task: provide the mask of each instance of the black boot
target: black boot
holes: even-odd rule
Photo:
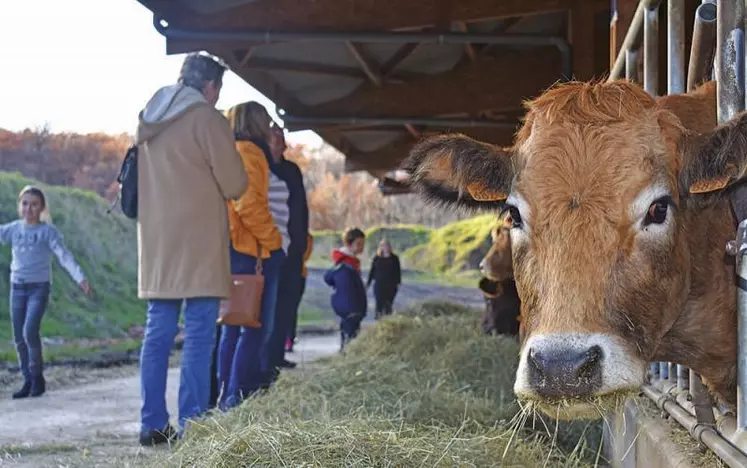
[[[278,367],[292,369],[296,367],[297,365],[297,363],[290,361],[286,360],[288,359],[283,359]]]
[[[29,396],[31,392],[32,384],[30,380],[25,380],[23,385],[20,390],[19,390],[12,394],[12,398],[15,399],[20,399],[25,398]]]
[[[43,375],[39,375],[32,378],[31,384],[30,395],[32,397],[38,397],[44,394],[46,390],[46,383]]]
[[[168,424],[167,427],[161,430],[154,430],[141,432],[139,436],[139,441],[142,446],[154,446],[160,444],[171,442],[177,439],[178,434],[174,427]]]

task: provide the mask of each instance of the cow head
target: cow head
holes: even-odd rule
[[[511,218],[505,215],[491,232],[492,243],[489,250],[481,261],[479,267],[482,275],[486,278],[493,281],[498,282],[513,278],[512,258],[511,251],[510,230]]]
[[[523,339],[514,390],[519,398],[532,401],[549,414],[563,418],[599,417],[598,408],[608,406],[643,384],[648,362],[657,357],[665,335],[682,311],[690,290],[691,272],[688,229],[696,221],[694,192],[703,193],[726,187],[745,171],[747,152],[747,118],[742,116],[715,130],[714,84],[693,94],[654,100],[638,86],[625,80],[602,83],[569,83],[555,87],[527,104],[527,115],[512,148],[501,148],[455,133],[428,138],[415,146],[403,166],[414,187],[428,199],[471,208],[491,210],[500,207],[510,218],[509,234],[514,276],[522,304]]]

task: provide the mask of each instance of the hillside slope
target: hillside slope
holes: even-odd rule
[[[53,223],[63,235],[65,242],[83,268],[95,291],[92,298],[85,297],[63,269],[53,260],[53,284],[50,304],[42,324],[42,335],[49,338],[54,336],[87,338],[122,337],[130,326],[144,323],[144,304],[137,299],[137,245],[135,223],[117,212],[107,214],[107,202],[94,193],[65,187],[54,187],[38,184],[46,194]],[[15,173],[0,172],[0,225],[17,219],[17,195],[24,185],[37,182]],[[9,246],[0,246],[0,342],[11,339],[8,307],[10,250]]]
[[[495,224],[495,215],[488,214],[448,224],[440,228],[432,229],[416,225],[404,225],[372,228],[366,231],[366,247],[362,259],[366,269],[382,237],[388,239],[396,253],[401,257],[404,268],[441,275],[454,275],[475,269],[490,247],[490,230]],[[340,245],[341,231],[315,231],[314,250],[310,264],[316,266],[329,266],[331,249]]]

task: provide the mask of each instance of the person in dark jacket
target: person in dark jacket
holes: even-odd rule
[[[368,277],[367,288],[374,282],[374,294],[376,302],[376,319],[382,316],[390,315],[392,312],[393,305],[401,280],[401,268],[399,258],[392,251],[391,244],[384,238],[380,243],[376,254],[372,261]]]
[[[365,239],[365,235],[359,228],[349,228],[343,234],[343,248],[332,250],[332,259],[334,263],[334,267],[325,272],[324,279],[326,283],[334,289],[331,298],[331,304],[335,313],[340,319],[341,343],[341,351],[348,342],[357,336],[362,321],[365,317],[367,310],[367,296],[361,273],[359,256],[363,251]]]
[[[295,163],[284,158],[286,146],[283,130],[277,125],[273,130],[273,140],[271,146],[271,150],[276,163],[276,174],[286,183],[289,192],[288,205],[289,212],[288,231],[290,238],[290,243],[286,258],[281,267],[281,276],[282,280],[279,285],[276,309],[275,325],[273,333],[271,348],[271,359],[275,368],[295,368],[296,363],[288,361],[285,357],[285,342],[294,324],[294,316],[298,311],[305,285],[305,279],[303,274],[304,256],[307,249],[307,235],[309,227],[309,213],[305,188],[301,171]]]
[[[482,328],[484,333],[494,335],[504,334],[503,335],[515,336],[519,335],[520,323],[520,301],[513,277],[502,281],[494,281],[484,277],[479,282],[479,288],[484,296],[485,304],[485,309],[482,320]]]

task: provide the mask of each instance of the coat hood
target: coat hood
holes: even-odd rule
[[[138,116],[139,121],[135,139],[137,144],[143,143],[157,135],[189,110],[198,105],[208,105],[204,95],[195,89],[181,84],[176,84],[160,88],[151,98]]]
[[[331,254],[334,264],[345,263],[353,267],[356,271],[360,272],[360,261],[348,248],[342,247],[344,248],[334,249]]]

